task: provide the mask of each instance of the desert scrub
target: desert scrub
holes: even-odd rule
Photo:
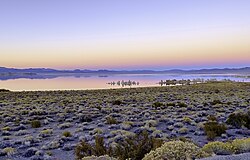
[[[244,139],[237,139],[233,140],[232,145],[235,149],[235,151],[238,155],[238,153],[243,153],[250,152],[250,138],[246,138]]]
[[[125,139],[116,144],[117,145],[109,150],[113,151],[111,152],[111,156],[115,157],[119,159],[131,159],[140,160],[148,153],[152,150],[156,148],[161,146],[163,142],[161,139],[155,138],[149,136],[148,132],[144,131],[130,138]]]
[[[11,138],[11,136],[3,136],[2,139],[5,140],[10,140]]]
[[[164,104],[160,102],[155,102],[152,104],[152,108],[153,107],[156,109],[161,107],[165,105]]]
[[[8,126],[4,127],[0,130],[5,131],[9,131],[10,129],[10,127]]]
[[[111,102],[113,103],[111,104],[116,105],[121,105],[123,102],[120,100],[115,100]]]
[[[71,123],[67,122],[62,124],[61,124],[57,127],[60,129],[70,128],[72,125]]]
[[[103,130],[100,128],[96,128],[92,131],[94,135],[95,134],[99,134],[98,135],[103,133]]]
[[[105,156],[98,156],[100,157],[94,156],[90,156],[82,158],[82,160],[118,160],[115,158],[111,157],[107,155],[103,155]]]
[[[56,140],[55,140],[53,141],[52,141],[42,146],[41,149],[45,150],[56,149],[60,147],[60,142]]]
[[[124,139],[124,140],[117,142],[119,143],[114,143],[108,147],[104,146],[104,142],[102,137],[96,136],[95,141],[95,145],[91,145],[85,141],[81,141],[77,146],[75,150],[75,152],[77,159],[80,159],[86,156],[99,156],[107,154],[111,157],[115,157],[119,159],[132,159],[139,160],[143,158],[145,154],[158,147],[162,145],[162,140],[150,137],[149,136],[147,132],[141,132],[141,133],[132,137]]]
[[[72,136],[71,132],[67,131],[65,131],[61,134],[65,137],[71,137]]]
[[[230,114],[226,122],[228,124],[233,126],[237,128],[240,128],[244,126],[248,128],[249,130],[250,128],[250,111],[247,112],[249,113],[241,113],[243,112],[234,113]]]
[[[41,126],[41,122],[38,120],[35,120],[31,121],[31,127],[34,128],[40,128]]]
[[[116,119],[111,116],[108,116],[106,119],[106,123],[109,124],[117,124],[118,123]]]
[[[76,146],[75,151],[76,159],[81,159],[87,156],[93,156],[91,155],[100,156],[105,155],[107,153],[107,149],[104,145],[104,138],[99,136],[96,136],[95,139],[95,145],[93,145],[93,146],[83,140]]]
[[[202,150],[208,153],[213,154],[213,153],[217,155],[229,155],[234,153],[235,151],[235,149],[232,144],[228,142],[226,143],[215,141],[217,142],[210,142],[203,147]]]
[[[115,131],[111,131],[110,134],[115,136],[120,135],[123,137],[128,137],[126,138],[131,137],[135,136],[135,133],[129,131],[123,130],[113,130]]]
[[[16,149],[11,147],[7,147],[3,149],[2,152],[8,155],[8,156],[12,155],[16,153]]]
[[[47,134],[48,135],[53,133],[53,129],[47,129],[43,130],[39,133],[43,134]]]
[[[220,136],[222,135],[220,134],[226,133],[226,129],[227,129],[225,125],[223,124],[219,124],[218,122],[212,121],[208,121],[210,122],[206,122],[204,125],[204,129],[205,133],[207,136],[208,140],[214,140],[215,137]]]
[[[178,102],[177,105],[182,108],[182,107],[184,108],[188,107],[186,106],[188,105],[183,102]]]
[[[191,124],[192,120],[192,119],[186,116],[185,116],[182,121],[184,122],[182,123]]]
[[[195,158],[201,158],[209,156],[206,152],[202,151],[199,147],[194,144],[189,142],[175,141],[171,141],[165,143],[160,147],[155,150],[153,150],[147,154],[146,155],[143,159],[144,160],[158,160],[162,159],[175,160],[185,160]]]
[[[126,121],[121,124],[121,129],[127,130],[131,129],[134,123],[135,122],[128,121]]]
[[[152,136],[156,138],[160,138],[164,135],[162,131],[160,130],[155,130],[152,134]]]
[[[184,127],[182,129],[181,127],[178,131],[179,134],[187,134],[189,130],[187,129],[189,128]]]
[[[180,128],[184,126],[185,125],[181,122],[178,122],[174,124],[174,127]]]
[[[216,99],[211,102],[210,103],[211,105],[222,104],[223,104],[220,100]]]
[[[217,117],[214,115],[210,115],[208,116],[207,117],[208,121],[213,121],[217,122]]]
[[[30,133],[26,130],[20,130],[16,132],[13,134],[16,136],[21,136],[29,134]]]
[[[152,127],[156,127],[158,125],[158,121],[154,120],[147,120],[145,123],[145,127],[150,127],[148,128]]]

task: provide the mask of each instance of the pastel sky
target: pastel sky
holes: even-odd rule
[[[0,66],[21,68],[34,67],[39,67],[63,69],[155,69],[159,70],[177,68],[202,68],[225,67],[239,67],[250,66],[250,0],[244,0],[128,0],[0,0]]]

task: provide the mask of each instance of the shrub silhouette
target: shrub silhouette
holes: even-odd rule
[[[80,160],[81,159],[84,157],[85,157],[89,156],[94,155],[93,147],[88,143],[83,140],[76,146],[75,151],[76,159]]]
[[[117,124],[118,123],[116,119],[112,117],[107,117],[106,120],[107,124]]]
[[[149,136],[147,131],[144,131],[139,134],[131,138],[128,138],[121,142],[114,148],[113,149],[113,153],[111,154],[113,157],[117,157],[119,159],[123,160],[131,158],[133,160],[140,160],[148,153],[153,149],[155,149],[159,147],[163,144],[163,142],[162,140],[150,137]]]
[[[215,100],[209,103],[212,105],[221,104],[224,104],[219,100]]]
[[[67,137],[71,137],[72,136],[70,132],[68,131],[64,131],[63,134],[63,136]]]
[[[178,106],[181,107],[187,107],[187,104],[186,104],[182,102],[178,102]]]
[[[37,128],[41,127],[41,122],[38,120],[35,120],[31,121],[31,127],[33,128]]]
[[[119,100],[115,100],[111,103],[114,105],[121,105],[122,103],[123,102]]]
[[[77,159],[82,159],[83,157],[90,156],[97,156],[108,155],[111,157],[115,157],[122,160],[128,159],[135,160],[140,160],[148,153],[153,149],[155,149],[161,146],[163,142],[161,139],[157,139],[152,137],[149,137],[148,132],[144,131],[143,132],[130,138],[127,138],[118,142],[115,146],[111,146],[107,147],[104,145],[104,141],[103,137],[97,136],[95,138],[95,145],[93,145],[93,146],[88,143],[84,141],[82,141],[76,146],[75,150],[75,154]]]
[[[90,156],[94,155],[97,156],[105,155],[107,152],[107,150],[105,146],[104,145],[104,138],[99,136],[96,136],[95,139],[95,144],[96,145],[92,146],[88,143],[83,140],[76,146],[75,150],[75,154],[77,158],[78,159],[82,159],[83,157]]]
[[[163,103],[159,102],[154,102],[152,106],[155,108],[157,108],[163,106]]]
[[[241,128],[243,126],[248,127],[246,128],[250,129],[250,116],[249,111],[248,113],[244,114],[246,113],[234,113],[230,114],[226,122],[228,124],[233,126],[237,128]]]
[[[212,140],[217,136],[221,136],[221,134],[226,133],[226,129],[227,129],[225,125],[223,124],[219,124],[218,122],[214,121],[208,121],[210,122],[206,122],[204,125],[204,129],[207,136],[208,140]]]

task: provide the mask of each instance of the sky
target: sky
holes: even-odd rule
[[[0,0],[0,66],[20,68],[39,68],[72,69],[115,69],[119,70],[128,69],[153,69],[157,70],[172,69],[210,68],[239,67],[250,66],[250,0],[209,0],[205,1],[197,0],[105,0]]]

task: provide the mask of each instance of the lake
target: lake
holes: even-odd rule
[[[122,74],[118,75],[108,75],[102,76],[104,75],[80,76],[64,76],[52,78],[38,79],[34,79],[22,78],[16,79],[0,80],[0,88],[8,89],[14,91],[24,91],[22,90],[28,91],[43,90],[41,91],[48,90],[70,90],[93,89],[103,89],[118,88],[122,88],[122,86],[116,85],[111,85],[107,83],[113,82],[117,83],[119,81],[132,81],[140,83],[132,86],[133,87],[141,87],[156,86],[160,86],[159,83],[162,80],[175,79],[179,80],[184,79],[195,79],[199,78],[207,80],[208,79],[215,79],[219,80],[228,79],[235,81],[250,82],[250,78],[242,77],[237,77],[233,75],[224,75],[198,74],[190,75],[184,74],[186,75],[176,74]],[[124,86],[127,87],[129,86]]]

